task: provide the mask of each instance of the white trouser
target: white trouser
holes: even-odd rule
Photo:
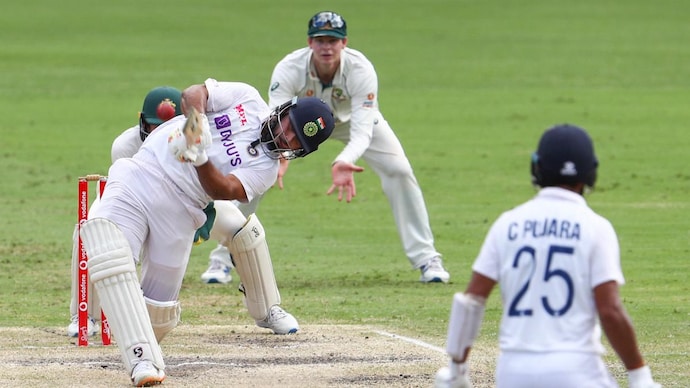
[[[202,226],[206,217],[202,209],[198,208],[188,197],[181,195],[179,189],[170,181],[155,170],[146,167],[137,170],[136,164],[141,163],[130,159],[119,159],[111,167],[108,174],[107,188],[102,197],[100,206],[92,211],[90,217],[104,217],[114,222],[125,236],[138,263],[142,248],[147,252],[142,264],[140,281],[144,296],[157,301],[177,301],[193,243],[193,237],[196,229]]]
[[[562,388],[611,388],[619,386],[608,371],[605,364],[599,355],[594,353],[576,352],[502,352],[498,359],[496,377],[496,388],[551,388],[555,387]]]
[[[434,246],[434,240],[425,203],[421,189],[417,181],[409,161],[399,140],[383,116],[379,112],[375,118],[375,122],[371,143],[362,156],[362,158],[380,178],[383,190],[390,204],[403,248],[413,268],[418,268],[425,264],[427,260],[439,255]],[[349,142],[349,123],[337,125],[330,138],[339,140],[345,143]]]

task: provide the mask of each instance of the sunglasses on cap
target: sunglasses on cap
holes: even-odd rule
[[[309,28],[321,28],[329,24],[333,28],[342,28],[344,25],[344,21],[341,16],[336,13],[332,12],[321,12],[312,17]]]

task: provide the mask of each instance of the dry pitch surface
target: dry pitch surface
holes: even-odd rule
[[[249,326],[187,326],[181,325],[163,341],[162,346],[167,367],[167,378],[162,387],[432,387],[435,371],[447,362],[442,348],[425,342],[372,327],[360,326],[305,326],[295,335],[274,335],[265,330]],[[75,339],[64,336],[64,328],[0,328],[0,386],[63,387],[124,387],[131,386],[116,345],[106,347],[95,341],[88,347],[76,347]],[[476,387],[492,386],[491,369],[485,371],[472,370]]]

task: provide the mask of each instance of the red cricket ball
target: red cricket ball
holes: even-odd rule
[[[158,106],[156,112],[158,118],[164,121],[166,121],[176,116],[175,107],[173,102],[169,100],[163,100]]]

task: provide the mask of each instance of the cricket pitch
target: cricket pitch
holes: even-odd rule
[[[296,335],[274,335],[269,331],[248,325],[228,326],[191,326],[179,325],[162,343],[167,375],[163,387],[194,387],[213,386],[236,387],[432,387],[436,370],[448,361],[441,347],[372,327],[345,325],[332,326],[324,325],[303,326]],[[67,338],[63,328],[0,328],[0,386],[60,387],[95,386],[124,387],[131,386],[116,345],[102,346],[98,337],[92,337],[89,347],[76,347],[76,338]],[[483,374],[478,380],[488,380],[486,386],[490,386],[492,370],[472,372]]]

